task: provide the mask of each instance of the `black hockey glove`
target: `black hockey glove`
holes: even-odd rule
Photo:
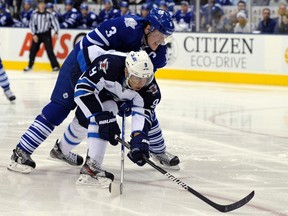
[[[99,126],[99,132],[98,130],[99,136],[100,138],[110,142],[113,145],[117,145],[118,143],[115,136],[119,136],[121,131],[117,123],[116,117],[114,116],[112,112],[105,111],[103,112],[102,112],[96,116],[95,115],[95,119]]]
[[[143,134],[139,134],[132,138],[130,142],[130,150],[128,154],[127,155],[131,161],[132,161],[138,165],[139,166],[143,166],[146,162],[144,158],[145,155],[147,159],[148,157],[149,159],[149,140],[148,136]]]
[[[122,117],[124,117],[124,115],[127,117],[131,115],[132,110],[131,109],[133,105],[133,102],[131,101],[124,101],[119,104],[118,105],[118,115]]]

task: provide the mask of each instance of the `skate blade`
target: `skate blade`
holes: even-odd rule
[[[80,176],[76,182],[76,185],[93,186],[100,188],[108,188],[110,184],[112,181],[111,179],[103,177],[100,177],[94,178],[89,175],[85,174],[80,174]]]
[[[19,164],[14,161],[11,161],[11,165],[10,163],[7,167],[8,170],[24,174],[28,174],[32,172],[33,168],[27,165]]]

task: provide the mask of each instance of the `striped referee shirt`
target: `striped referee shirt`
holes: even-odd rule
[[[54,30],[57,35],[59,31],[59,23],[57,19],[54,15],[47,11],[46,11],[42,13],[37,10],[35,10],[32,14],[31,19],[29,25],[33,35],[36,34],[49,33],[51,29],[55,29]]]

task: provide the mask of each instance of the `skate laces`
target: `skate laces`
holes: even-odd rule
[[[77,154],[73,153],[74,152],[69,152],[69,154],[67,155],[65,155],[65,159],[70,162],[75,163],[77,163]]]
[[[157,159],[162,162],[166,164],[170,164],[171,159],[174,157],[174,156],[168,153],[168,152],[164,152],[159,154],[154,154],[154,155],[156,158]]]
[[[21,158],[22,162],[30,161],[34,161],[31,159],[31,156],[20,148],[18,146],[15,151],[16,155],[20,158]]]

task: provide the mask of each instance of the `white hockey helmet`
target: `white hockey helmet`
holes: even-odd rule
[[[154,69],[153,64],[150,58],[146,52],[142,50],[137,52],[133,51],[129,52],[127,56],[125,61],[126,63],[126,67],[128,71],[128,75],[126,78],[126,84],[131,88],[128,81],[131,78],[140,82],[145,80],[145,83],[143,87],[146,86],[151,83],[154,77]]]

